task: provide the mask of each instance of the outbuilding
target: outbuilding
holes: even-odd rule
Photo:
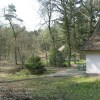
[[[86,51],[86,73],[91,74],[100,74],[100,25],[98,28],[89,39],[85,44],[82,49],[85,51]]]

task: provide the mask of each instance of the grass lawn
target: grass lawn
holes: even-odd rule
[[[50,74],[52,74],[65,69],[67,68],[59,68],[49,67],[45,68],[48,70],[42,75],[31,75],[29,71],[26,69],[20,71],[13,74],[14,73],[9,73],[10,70],[16,68],[14,67],[0,67],[0,80],[15,80],[29,78],[34,78],[47,75]]]
[[[38,78],[30,80],[22,81],[20,82],[8,83],[12,86],[18,86],[16,87],[22,86],[28,90],[32,92],[33,98],[36,98],[33,100],[99,100],[100,98],[100,79],[95,77],[45,77],[43,78]]]
[[[31,80],[27,80],[12,82],[4,83],[0,83],[0,88],[3,87],[11,90],[13,88],[21,89],[22,88],[26,90],[31,92],[34,99],[32,100],[99,100],[100,96],[100,78],[98,77],[42,77],[34,75],[30,75],[30,73],[26,70],[24,70],[22,71],[14,74],[4,73],[5,74],[1,73],[0,76],[0,81],[5,80],[12,80],[28,78],[32,78]],[[46,75],[52,73],[54,73],[63,69],[58,68],[49,68],[47,73],[44,74]],[[9,70],[8,68],[7,70]],[[1,71],[2,73],[2,70]]]

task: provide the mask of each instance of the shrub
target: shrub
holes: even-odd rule
[[[77,66],[78,70],[82,71],[86,71],[86,64],[80,64]]]
[[[44,65],[41,61],[40,57],[37,56],[33,57],[35,56],[32,57],[29,59],[27,65],[26,63],[26,67],[31,73],[32,74],[41,74],[45,72],[46,70]]]
[[[53,50],[51,53],[49,60],[50,65],[53,66],[62,67],[66,67],[67,66],[65,62],[65,58],[63,53],[58,51],[57,49],[55,52]]]

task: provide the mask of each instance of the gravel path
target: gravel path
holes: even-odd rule
[[[79,71],[76,69],[67,69],[60,71],[56,73],[48,75],[49,76],[53,77],[57,77],[70,76],[82,76],[86,75],[86,72],[84,71]]]

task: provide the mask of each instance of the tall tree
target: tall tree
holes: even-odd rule
[[[13,20],[17,20],[21,22],[23,21],[17,17],[16,13],[16,9],[14,5],[12,4],[8,5],[9,6],[5,9],[4,10],[4,16],[6,20],[8,20],[12,30],[14,39],[14,47],[15,61],[16,66],[18,64],[17,61],[17,36],[20,31],[18,32],[15,31],[15,29],[14,25]]]
[[[55,1],[51,0],[38,0],[40,1],[42,5],[41,4],[42,8],[42,11],[41,9],[42,13],[42,14],[46,15],[45,16],[44,20],[49,30],[49,34],[50,34],[52,41],[53,51],[55,54],[56,50],[56,45],[55,40],[54,33],[52,29],[52,19],[53,21],[52,17],[53,19],[52,15],[53,17],[54,7],[56,6],[53,5]],[[56,58],[55,61],[54,60],[55,63],[55,67],[56,65]],[[46,19],[45,20],[45,18],[46,18]]]

